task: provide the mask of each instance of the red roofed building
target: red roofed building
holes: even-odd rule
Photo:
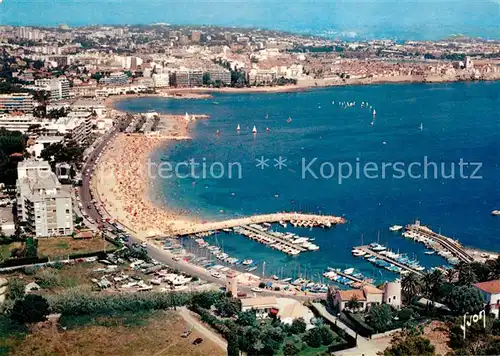
[[[500,303],[500,279],[495,280],[484,282],[474,284],[474,287],[478,289],[485,303],[486,304],[490,304],[491,312],[494,313],[497,318],[499,317]]]

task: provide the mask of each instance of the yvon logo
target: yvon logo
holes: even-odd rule
[[[467,320],[467,312],[463,317],[463,325],[459,325],[463,331],[463,336],[465,340],[466,337],[466,328],[471,326],[473,324],[471,323],[476,323],[480,320],[484,321],[483,322],[483,327],[486,328],[486,314],[484,310],[479,312],[479,314],[476,314],[469,316],[469,320]]]

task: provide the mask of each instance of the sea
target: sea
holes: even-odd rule
[[[348,222],[330,229],[272,226],[276,230],[293,232],[312,239],[321,249],[291,257],[239,235],[220,233],[206,240],[222,247],[230,256],[242,259],[253,259],[259,268],[255,273],[275,274],[282,278],[302,276],[319,281],[328,267],[345,269],[351,267],[376,280],[396,278],[394,274],[378,269],[363,259],[351,256],[352,247],[378,241],[394,251],[416,258],[426,267],[446,265],[448,261],[436,255],[426,255],[424,245],[405,239],[401,234],[388,231],[390,226],[412,223],[417,219],[434,230],[460,241],[464,246],[500,252],[500,218],[491,216],[491,211],[500,207],[500,82],[461,82],[445,84],[394,84],[333,87],[286,93],[216,93],[209,99],[134,98],[117,102],[117,109],[135,113],[151,111],[173,114],[207,114],[211,118],[193,123],[190,131],[194,140],[170,143],[152,155],[153,162],[176,168],[180,174],[153,178],[158,203],[208,220],[284,211],[295,211],[343,216]],[[190,161],[199,164],[192,170],[185,165]]]

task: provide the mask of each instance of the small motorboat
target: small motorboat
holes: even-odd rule
[[[354,268],[347,268],[349,269],[345,269],[343,272],[348,275],[352,274],[354,272]]]
[[[256,134],[257,132],[256,126],[254,124],[252,131],[253,134]]]
[[[238,133],[241,129],[239,124],[238,124],[236,129]]]
[[[291,123],[292,122],[292,118],[290,116],[286,121],[287,123]]]
[[[427,255],[431,255],[435,254],[435,251],[432,251],[431,250],[423,252]]]
[[[220,130],[217,130],[216,133],[217,136],[220,136]]]
[[[491,213],[492,216],[500,216],[500,210],[493,210]]]
[[[398,225],[394,225],[392,226],[388,229],[392,232],[396,232],[399,231],[404,227],[399,225]]]

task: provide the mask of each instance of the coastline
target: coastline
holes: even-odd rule
[[[158,93],[154,94],[129,94],[108,96],[104,102],[107,108],[117,111],[115,104],[123,100],[138,98],[157,98],[180,99],[208,99],[212,98],[212,93],[246,94],[255,93],[289,93],[307,91],[322,88],[349,86],[384,85],[385,84],[439,84],[464,82],[471,83],[477,82],[500,81],[500,73],[493,73],[490,77],[474,80],[470,78],[459,78],[439,75],[433,76],[412,75],[388,77],[343,79],[333,78],[311,79],[299,80],[297,84],[293,85],[273,86],[258,86],[238,88],[232,87],[213,88],[207,87],[196,87],[166,88],[160,89]]]

